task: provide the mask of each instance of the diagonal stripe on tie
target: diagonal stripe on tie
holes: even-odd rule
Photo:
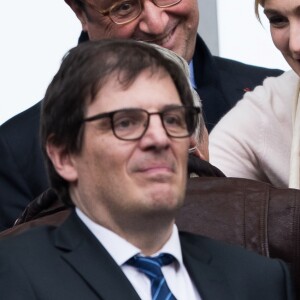
[[[152,300],[177,300],[171,292],[168,286],[161,270],[162,266],[170,264],[174,261],[174,257],[172,255],[163,253],[156,257],[144,257],[136,255],[126,262],[127,264],[132,266],[136,268],[143,273],[150,279],[151,283],[151,290]]]

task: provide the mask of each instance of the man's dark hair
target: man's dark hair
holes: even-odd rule
[[[97,94],[101,89],[110,79],[117,80],[124,89],[128,88],[143,71],[150,71],[151,76],[163,70],[167,74],[171,77],[176,87],[181,99],[182,104],[188,106],[193,106],[193,100],[190,88],[186,77],[183,72],[177,64],[167,58],[152,46],[148,44],[131,40],[114,40],[110,39],[93,42],[86,42],[70,50],[63,59],[60,69],[54,77],[47,90],[42,104],[41,123],[41,134],[42,146],[46,160],[51,186],[55,189],[63,201],[70,204],[70,199],[68,193],[68,182],[58,175],[51,161],[46,153],[46,146],[47,142],[60,147],[67,153],[79,153],[81,150],[84,127],[83,119],[88,105],[93,102]]]

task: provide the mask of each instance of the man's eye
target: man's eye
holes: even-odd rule
[[[136,7],[136,3],[135,5],[134,1],[128,1],[120,3],[116,6],[115,6],[112,12],[120,16],[125,16],[129,14],[133,11],[134,11]]]
[[[124,128],[125,129],[135,125],[136,124],[136,120],[135,120],[131,118],[122,118],[124,119],[120,119],[114,122],[115,129],[116,128],[120,129]]]
[[[121,114],[120,116],[115,116],[114,121],[113,119],[114,124],[114,128],[117,130],[133,130],[138,128],[145,122],[145,118],[140,114],[129,113],[125,114]]]
[[[174,114],[169,114],[165,116],[164,117],[164,121],[165,125],[170,126],[178,126],[182,127],[184,124],[185,123],[184,120],[183,116]]]

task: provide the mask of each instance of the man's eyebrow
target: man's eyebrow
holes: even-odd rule
[[[95,3],[96,5],[100,3],[105,6],[108,7],[110,7],[115,4],[120,2],[124,2],[124,0],[102,0],[100,1],[94,1],[97,3]]]
[[[168,104],[163,106],[162,109],[174,108],[184,106],[184,104],[182,103],[178,104]]]

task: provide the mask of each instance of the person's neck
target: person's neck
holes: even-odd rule
[[[174,219],[166,220],[169,218],[160,216],[159,218],[154,218],[149,222],[145,222],[145,219],[142,219],[138,222],[128,222],[124,224],[116,224],[112,227],[101,224],[103,226],[109,229],[114,232],[118,235],[123,238],[136,247],[140,249],[143,254],[147,256],[150,256],[159,251],[165,244],[169,239],[173,231]],[[161,220],[165,220],[162,222]]]
[[[88,208],[77,202],[76,205],[84,214],[94,222],[108,229],[123,238],[136,247],[139,248],[144,255],[151,255],[159,251],[168,240],[172,233],[175,220],[176,210],[172,211],[157,211],[143,214],[137,211],[134,213],[129,214],[121,211],[111,214],[103,208],[92,209],[91,207]],[[106,211],[106,213],[102,212]]]

